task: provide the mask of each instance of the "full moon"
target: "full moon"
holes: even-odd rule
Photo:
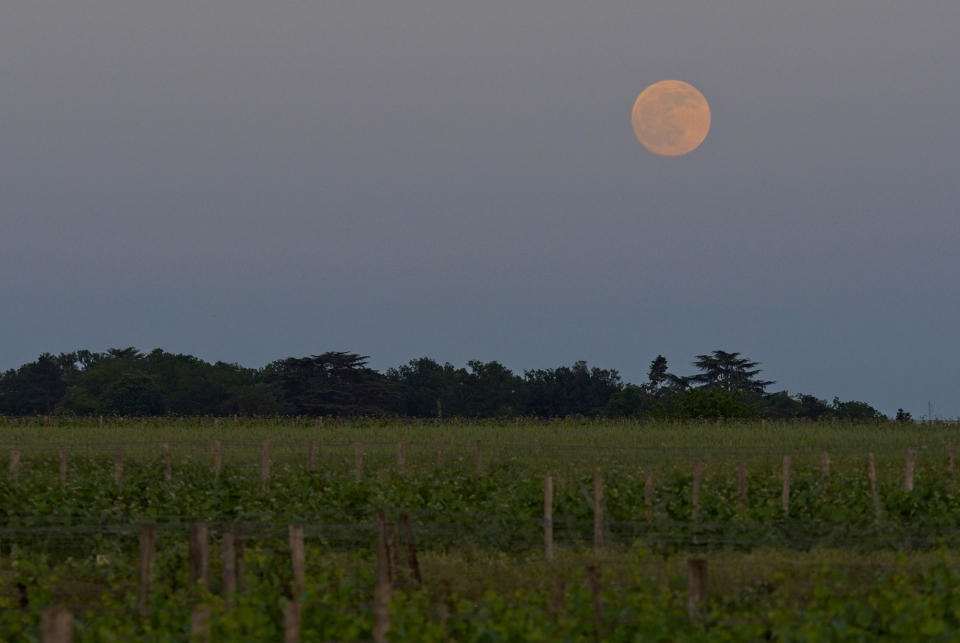
[[[709,105],[701,92],[690,84],[677,80],[662,80],[649,86],[640,93],[634,104],[631,118],[633,130],[637,138],[649,151],[662,156],[680,156],[690,153],[704,141],[709,131],[711,120]]]

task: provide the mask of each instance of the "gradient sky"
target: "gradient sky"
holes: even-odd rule
[[[902,406],[916,415],[960,416],[959,145],[960,4],[956,0],[652,1],[271,0],[4,0],[0,28],[0,370],[33,360],[40,353],[134,345],[259,366],[278,358],[342,349],[367,354],[380,370],[425,355],[460,365],[469,359],[499,360],[514,369],[550,367],[585,359],[639,383],[658,352],[682,375],[696,354],[720,348],[758,359],[779,389],[867,401],[889,413]],[[710,100],[713,128],[702,146],[686,158],[656,158],[634,139],[629,118],[633,102],[644,86],[667,77],[691,82]]]

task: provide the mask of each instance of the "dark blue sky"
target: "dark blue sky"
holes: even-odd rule
[[[721,348],[759,359],[779,389],[870,401],[888,413],[901,406],[919,415],[960,416],[960,313],[958,196],[960,4],[952,1],[740,2],[403,1],[5,0],[0,33],[0,369],[14,367],[44,352],[135,345],[260,366],[279,357],[345,349],[370,354],[379,369],[425,355],[462,364],[469,359],[497,359],[518,370],[587,360],[641,382],[651,359],[661,352],[684,374],[695,354]],[[672,159],[653,156],[634,139],[629,118],[634,98],[646,85],[664,78],[684,79],[701,89],[713,109],[711,135],[692,155]]]

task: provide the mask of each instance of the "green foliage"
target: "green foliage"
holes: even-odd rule
[[[728,390],[716,387],[701,387],[684,391],[675,395],[671,400],[674,410],[674,415],[683,418],[748,418],[756,415],[757,411],[747,403],[745,395],[740,390]]]
[[[199,415],[376,416],[491,418],[522,417],[605,417],[686,418],[697,417],[836,418],[860,422],[882,419],[882,414],[863,402],[835,400],[832,406],[814,396],[764,392],[772,382],[758,379],[759,365],[735,352],[716,351],[698,356],[694,364],[701,372],[691,377],[669,373],[666,358],[659,354],[650,364],[647,382],[639,386],[621,382],[618,371],[593,367],[581,360],[568,367],[527,370],[521,378],[498,361],[469,360],[465,369],[424,357],[380,373],[366,366],[367,357],[347,352],[329,352],[310,357],[279,359],[259,371],[221,362],[210,364],[192,356],[169,354],[157,348],[146,356],[131,346],[99,354],[86,351],[40,356],[37,361],[0,375],[0,414],[19,416],[47,414],[139,416]],[[695,383],[701,388],[742,394],[742,398],[710,393],[688,393]]]
[[[833,409],[835,416],[841,419],[849,421],[873,421],[886,419],[886,416],[865,402],[853,401],[841,402],[836,396],[833,401]]]

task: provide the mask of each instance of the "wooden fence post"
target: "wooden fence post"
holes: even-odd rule
[[[602,476],[599,470],[595,470],[593,480],[594,528],[594,549],[599,550],[603,548],[603,510],[602,503],[603,497]]]
[[[483,467],[483,463],[482,444],[480,440],[476,440],[476,470],[478,474],[481,473]]]
[[[704,603],[706,599],[708,578],[707,561],[703,558],[688,558],[688,615],[691,620],[697,619],[701,612]]]
[[[782,500],[782,505],[783,513],[785,518],[789,517],[790,499],[791,473],[791,456],[783,456],[783,477]]]
[[[308,448],[306,470],[311,473],[316,472],[316,446],[314,440],[308,440]]]
[[[442,468],[444,463],[444,445],[441,443],[437,443],[437,464],[438,468]]]
[[[907,451],[904,484],[904,490],[908,493],[912,493],[914,486],[914,476],[917,453],[913,448]]]
[[[206,642],[210,640],[210,622],[211,614],[209,606],[201,604],[197,604],[194,608],[191,615],[190,638],[191,641]]]
[[[64,487],[66,485],[67,473],[67,459],[65,451],[62,447],[59,451],[59,482],[61,487]]]
[[[60,605],[53,605],[44,609],[41,615],[41,636],[40,638],[42,643],[70,643],[74,640],[73,633],[73,614],[67,607]]]
[[[13,450],[10,454],[10,458],[9,475],[14,487],[17,488],[18,486],[19,473],[20,455],[19,451]]]
[[[242,522],[235,522],[233,531],[234,537],[236,580],[237,591],[241,592],[245,590],[245,569],[244,546],[244,526]]]
[[[261,489],[266,490],[270,476],[270,468],[271,464],[270,457],[270,439],[268,438],[262,440],[261,449]]]
[[[391,592],[389,556],[387,549],[386,521],[384,510],[379,510],[378,516],[377,565],[377,582],[374,593],[373,612],[374,619],[373,638],[376,643],[387,643],[386,635],[390,627],[389,603]]]
[[[362,475],[363,465],[363,453],[362,446],[360,442],[353,442],[354,456],[354,466],[355,474],[358,478]]]
[[[828,452],[824,451],[821,455],[821,475],[825,485],[829,486],[830,482],[831,472],[831,465],[830,456]]]
[[[190,534],[189,550],[190,568],[191,572],[190,577],[191,582],[195,584],[198,583],[207,588],[209,562],[208,547],[208,526],[204,523],[195,523],[191,525]]]
[[[408,565],[418,585],[422,586],[422,578],[414,540],[413,533],[408,514],[404,512],[400,514],[400,523],[403,529],[407,547],[408,559]]]
[[[225,531],[222,535],[221,557],[222,561],[222,591],[226,606],[230,609],[233,605],[233,598],[237,588],[237,581],[235,535],[229,531]]]
[[[164,466],[164,480],[169,483],[172,479],[172,468],[170,452],[170,448],[168,443],[162,443],[162,455]]]
[[[747,495],[748,491],[747,486],[746,465],[745,462],[739,462],[738,467],[737,483],[738,485],[738,504],[741,511],[745,511],[747,504]]]
[[[552,516],[553,500],[553,481],[551,475],[546,475],[544,479],[544,533],[545,555],[547,560],[553,559],[553,520]]]
[[[156,525],[152,524],[144,524],[140,526],[139,537],[138,598],[138,606],[141,614],[146,614],[148,610],[148,604],[152,580],[152,567],[155,549]]]
[[[286,602],[284,609],[284,643],[299,643],[300,639],[300,627],[301,615],[300,604],[298,600],[290,600]]]
[[[651,519],[652,515],[654,484],[654,474],[652,468],[647,470],[646,475],[644,492],[645,516],[647,520]]]
[[[222,441],[216,438],[213,442],[213,464],[214,476],[218,478],[222,469]]]
[[[304,532],[302,526],[289,525],[289,543],[291,554],[291,561],[293,573],[292,596],[295,601],[299,601],[305,590],[305,565]]]
[[[951,440],[947,445],[948,461],[948,471],[951,483],[952,484],[954,483],[955,467],[954,444]]]
[[[877,486],[877,478],[874,454],[871,451],[868,455],[868,477],[871,494],[876,514],[879,519],[880,513],[880,504]]]
[[[600,641],[606,629],[603,622],[600,581],[600,571],[597,564],[591,564],[587,566],[587,576],[590,587],[595,621],[595,640]]]
[[[699,515],[700,493],[704,463],[698,461],[694,467],[691,502],[692,506],[692,518],[694,522],[699,521]]]
[[[405,445],[402,441],[397,444],[397,471],[400,475],[404,473],[405,465]]]
[[[123,452],[120,447],[116,447],[114,451],[114,475],[115,483],[118,488],[122,487],[123,469]]]

